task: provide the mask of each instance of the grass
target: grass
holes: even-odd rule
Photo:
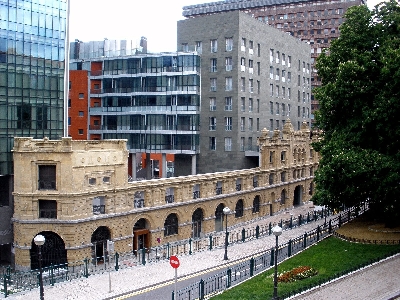
[[[340,274],[344,274],[356,269],[363,265],[367,265],[374,261],[378,260],[400,250],[400,245],[383,245],[352,243],[345,241],[335,237],[330,237],[315,245],[278,265],[278,273],[282,274],[300,266],[310,266],[318,271],[317,275],[298,281],[286,283],[278,283],[278,296],[288,295],[300,290],[305,290],[321,283],[327,281],[336,277]],[[255,300],[260,299],[272,298],[273,292],[273,268],[263,273],[258,275],[247,281],[212,298],[213,300],[234,299],[240,300],[249,299]]]

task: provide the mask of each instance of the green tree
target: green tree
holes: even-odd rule
[[[321,140],[313,145],[321,155],[320,164],[315,176],[316,192],[313,199],[316,203],[326,205],[332,208],[355,205],[368,199],[374,215],[385,220],[389,226],[400,220],[400,83],[400,5],[394,0],[380,4],[371,11],[365,6],[355,6],[348,9],[345,16],[345,21],[340,27],[340,37],[332,42],[330,48],[318,57],[316,67],[323,84],[315,90],[315,97],[319,100],[320,108],[316,115],[316,125],[322,132]]]

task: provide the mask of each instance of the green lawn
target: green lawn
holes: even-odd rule
[[[317,275],[305,279],[287,283],[278,283],[278,297],[286,296],[297,291],[304,290],[336,277],[340,274],[344,274],[356,269],[363,265],[367,265],[381,258],[388,256],[393,253],[400,251],[400,245],[379,245],[351,243],[334,237],[330,237],[315,245],[278,265],[278,275],[300,266],[310,266],[318,271]],[[261,274],[212,298],[213,300],[230,299],[249,299],[253,300],[260,299],[270,299],[273,295],[273,276],[274,272],[273,268]]]

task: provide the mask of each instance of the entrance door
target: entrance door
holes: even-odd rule
[[[147,249],[146,250],[150,248],[150,231],[147,229],[142,229],[140,230],[134,230],[133,232],[134,236],[133,239],[133,253],[135,253],[136,254],[138,250],[145,249]]]
[[[216,232],[223,231],[223,227],[224,215],[223,210],[225,206],[222,202],[221,205],[220,203],[216,209],[215,214],[215,230]]]
[[[299,185],[298,187],[297,185],[294,191],[294,194],[293,205],[296,206],[300,205],[302,202],[302,186]]]
[[[203,211],[201,210],[203,209],[200,208],[196,209],[192,216],[192,237],[195,238],[199,238],[202,230]]]

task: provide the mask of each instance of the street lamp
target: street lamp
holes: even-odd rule
[[[272,231],[276,238],[276,244],[275,253],[274,264],[275,262],[274,269],[274,288],[273,299],[275,300],[279,299],[278,296],[277,291],[277,287],[278,281],[277,274],[278,266],[277,268],[278,250],[278,238],[282,233],[282,228],[277,225],[272,228]]]
[[[36,235],[34,239],[34,243],[38,246],[38,251],[39,269],[39,278],[40,296],[40,300],[44,300],[44,292],[43,283],[42,268],[41,264],[42,258],[41,251],[41,247],[45,242],[45,238],[44,236],[39,234],[40,235]]]
[[[225,216],[226,229],[225,238],[225,249],[224,260],[228,260],[227,252],[228,242],[228,238],[227,221],[227,215],[232,211],[228,208],[230,207],[224,207],[223,212]]]

